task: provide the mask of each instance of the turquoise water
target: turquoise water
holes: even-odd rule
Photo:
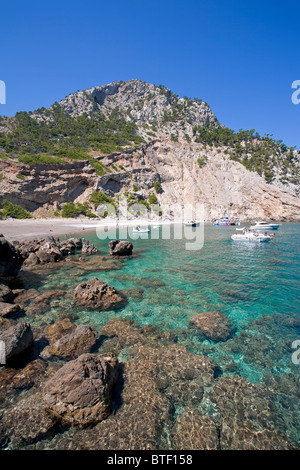
[[[44,279],[41,290],[58,289],[65,287],[71,290],[80,282],[96,277],[120,289],[143,288],[143,300],[130,299],[128,305],[119,311],[95,312],[80,310],[78,322],[91,324],[100,331],[102,326],[111,318],[116,317],[134,319],[140,327],[152,323],[162,330],[177,329],[186,330],[190,317],[198,313],[217,309],[227,315],[237,330],[237,337],[254,319],[265,318],[271,323],[270,328],[274,330],[274,324],[281,318],[298,317],[300,310],[300,298],[299,294],[300,278],[300,224],[282,224],[271,243],[251,243],[233,242],[229,236],[235,232],[235,227],[218,227],[207,224],[204,231],[204,242],[202,250],[186,251],[186,239],[174,240],[174,227],[171,227],[171,239],[161,239],[162,229],[151,229],[156,239],[151,239],[151,234],[133,235],[131,229],[118,231],[117,238],[132,240],[136,257],[122,260],[121,269],[104,271],[97,269],[97,263],[94,269],[85,271],[84,263],[76,267],[60,265]],[[109,239],[99,240],[96,234],[84,234],[103,254],[107,256]],[[206,347],[211,346],[211,355],[222,352],[224,345],[206,341]],[[300,333],[296,326],[290,332],[294,339],[300,339]],[[254,363],[253,373],[246,377],[254,380],[258,377]],[[71,299],[66,299],[64,305],[59,309],[71,308]],[[189,347],[195,350],[199,347],[203,348],[203,337],[200,343]],[[151,286],[151,281],[162,280],[161,286]],[[190,238],[196,229],[188,228],[186,234]],[[48,313],[55,320],[56,309]],[[147,285],[140,285],[140,278],[148,278],[142,283]],[[270,315],[274,317],[273,324],[269,317]]]
[[[117,261],[116,270],[103,270],[110,259],[103,259],[97,268],[97,262],[88,268],[84,264],[62,263],[38,280],[27,279],[27,287],[35,287],[42,291],[53,289],[65,289],[71,293],[78,283],[96,277],[119,289],[143,289],[142,299],[131,298],[125,307],[116,311],[99,312],[75,309],[70,295],[52,305],[49,311],[30,319],[31,323],[41,326],[56,321],[63,312],[71,311],[77,314],[77,323],[91,325],[99,331],[112,318],[133,319],[139,327],[150,324],[162,330],[173,330],[176,342],[185,346],[191,353],[208,355],[217,363],[224,375],[237,374],[252,382],[266,383],[270,376],[280,378],[284,384],[284,416],[291,412],[293,422],[299,412],[293,382],[299,379],[300,365],[292,363],[292,342],[300,339],[300,298],[299,294],[300,280],[300,224],[281,224],[272,242],[260,244],[233,242],[229,236],[235,232],[235,227],[217,227],[209,224],[205,225],[203,249],[188,252],[185,248],[186,239],[174,239],[172,226],[170,239],[161,239],[161,229],[151,229],[158,239],[152,239],[148,235],[128,237],[125,229],[116,234],[118,239],[128,239],[133,242],[135,256]],[[237,330],[232,338],[225,342],[214,342],[197,335],[189,326],[189,318],[197,313],[218,310],[226,314]],[[108,255],[108,239],[100,240],[92,233],[83,236],[94,243],[104,256]],[[294,442],[299,442],[299,430],[294,423],[288,433]],[[196,229],[189,228],[188,236]]]

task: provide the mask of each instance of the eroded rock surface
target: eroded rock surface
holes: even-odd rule
[[[86,282],[80,283],[75,289],[73,295],[73,299],[75,304],[87,307],[94,310],[108,310],[118,308],[122,306],[126,303],[126,298],[113,287],[104,282],[99,280],[97,277]]]
[[[101,355],[83,354],[76,359],[68,362],[61,368],[46,382],[44,390],[44,398],[46,409],[62,421],[72,425],[83,426],[94,424],[104,419],[109,415],[110,409],[110,398],[113,386],[116,380],[118,372],[118,361],[115,355]]]
[[[216,311],[208,311],[210,312],[200,313],[195,315],[190,318],[190,325],[198,330],[206,337],[214,341],[225,341],[230,338],[235,329],[234,328],[227,316],[220,312]]]

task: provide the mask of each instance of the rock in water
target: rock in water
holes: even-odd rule
[[[63,255],[62,253],[56,244],[51,241],[49,241],[40,247],[36,253],[36,255],[40,262],[43,263],[57,262],[62,260],[63,259]]]
[[[12,300],[14,296],[14,295],[11,289],[5,284],[0,283],[0,302],[8,302]]]
[[[0,234],[0,276],[13,276],[17,274],[20,269],[23,262],[23,259],[18,249],[17,249]]]
[[[132,255],[133,246],[131,242],[125,241],[113,240],[109,242],[109,251],[110,255],[119,256],[128,256]]]
[[[12,304],[0,301],[0,316],[4,317],[12,315],[16,313],[20,310],[20,306],[16,304]]]
[[[126,302],[126,297],[115,289],[115,287],[111,286],[104,282],[99,280],[97,277],[86,282],[81,282],[75,289],[73,295],[73,299],[76,304],[86,306],[94,310],[109,310],[123,306]]]
[[[5,326],[5,322],[0,329],[0,340],[5,342],[5,351],[6,361],[8,361],[17,357],[18,357],[32,346],[33,340],[33,335],[30,324],[23,322],[13,324],[7,328]]]
[[[41,353],[41,357],[46,358],[53,356],[61,357],[66,358],[74,358],[80,356],[81,354],[90,352],[92,347],[95,345],[98,335],[96,330],[88,325],[78,325],[73,324],[74,328],[70,331],[65,334],[57,339],[53,342],[50,341],[50,345],[45,348]],[[69,321],[65,319],[60,324]],[[52,327],[56,325],[51,325],[48,330]],[[69,322],[71,325],[73,323]]]
[[[87,240],[86,239],[82,239],[82,243],[81,252],[84,254],[94,254],[98,253],[98,250],[95,245],[91,243]]]
[[[64,422],[76,426],[84,427],[88,425],[96,424],[104,419],[109,415],[110,409],[110,398],[113,386],[116,380],[118,373],[118,360],[116,356],[112,354],[100,355],[88,354],[84,354],[77,358],[67,363],[61,368],[46,382],[44,390],[44,399],[46,410],[54,415]]]
[[[234,331],[234,327],[229,320],[226,315],[218,311],[212,311],[208,312],[197,314],[191,317],[190,322],[190,326],[197,328],[204,336],[214,341],[225,341],[230,338],[230,337]]]

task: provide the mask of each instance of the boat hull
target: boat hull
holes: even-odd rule
[[[269,242],[273,239],[269,236],[252,236],[236,235],[232,235],[231,238],[234,241],[251,242],[258,243]]]

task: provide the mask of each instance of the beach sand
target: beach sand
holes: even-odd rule
[[[0,220],[0,233],[9,241],[17,240],[21,241],[39,238],[47,236],[52,236],[59,237],[68,236],[74,234],[82,234],[99,230],[103,230],[116,227],[116,225],[120,228],[140,225],[141,227],[145,227],[148,225],[153,225],[170,224],[170,221],[163,221],[163,222],[143,220],[119,220],[118,222],[112,219],[98,220],[86,219],[82,218],[70,219],[52,218],[54,219],[20,219]]]

